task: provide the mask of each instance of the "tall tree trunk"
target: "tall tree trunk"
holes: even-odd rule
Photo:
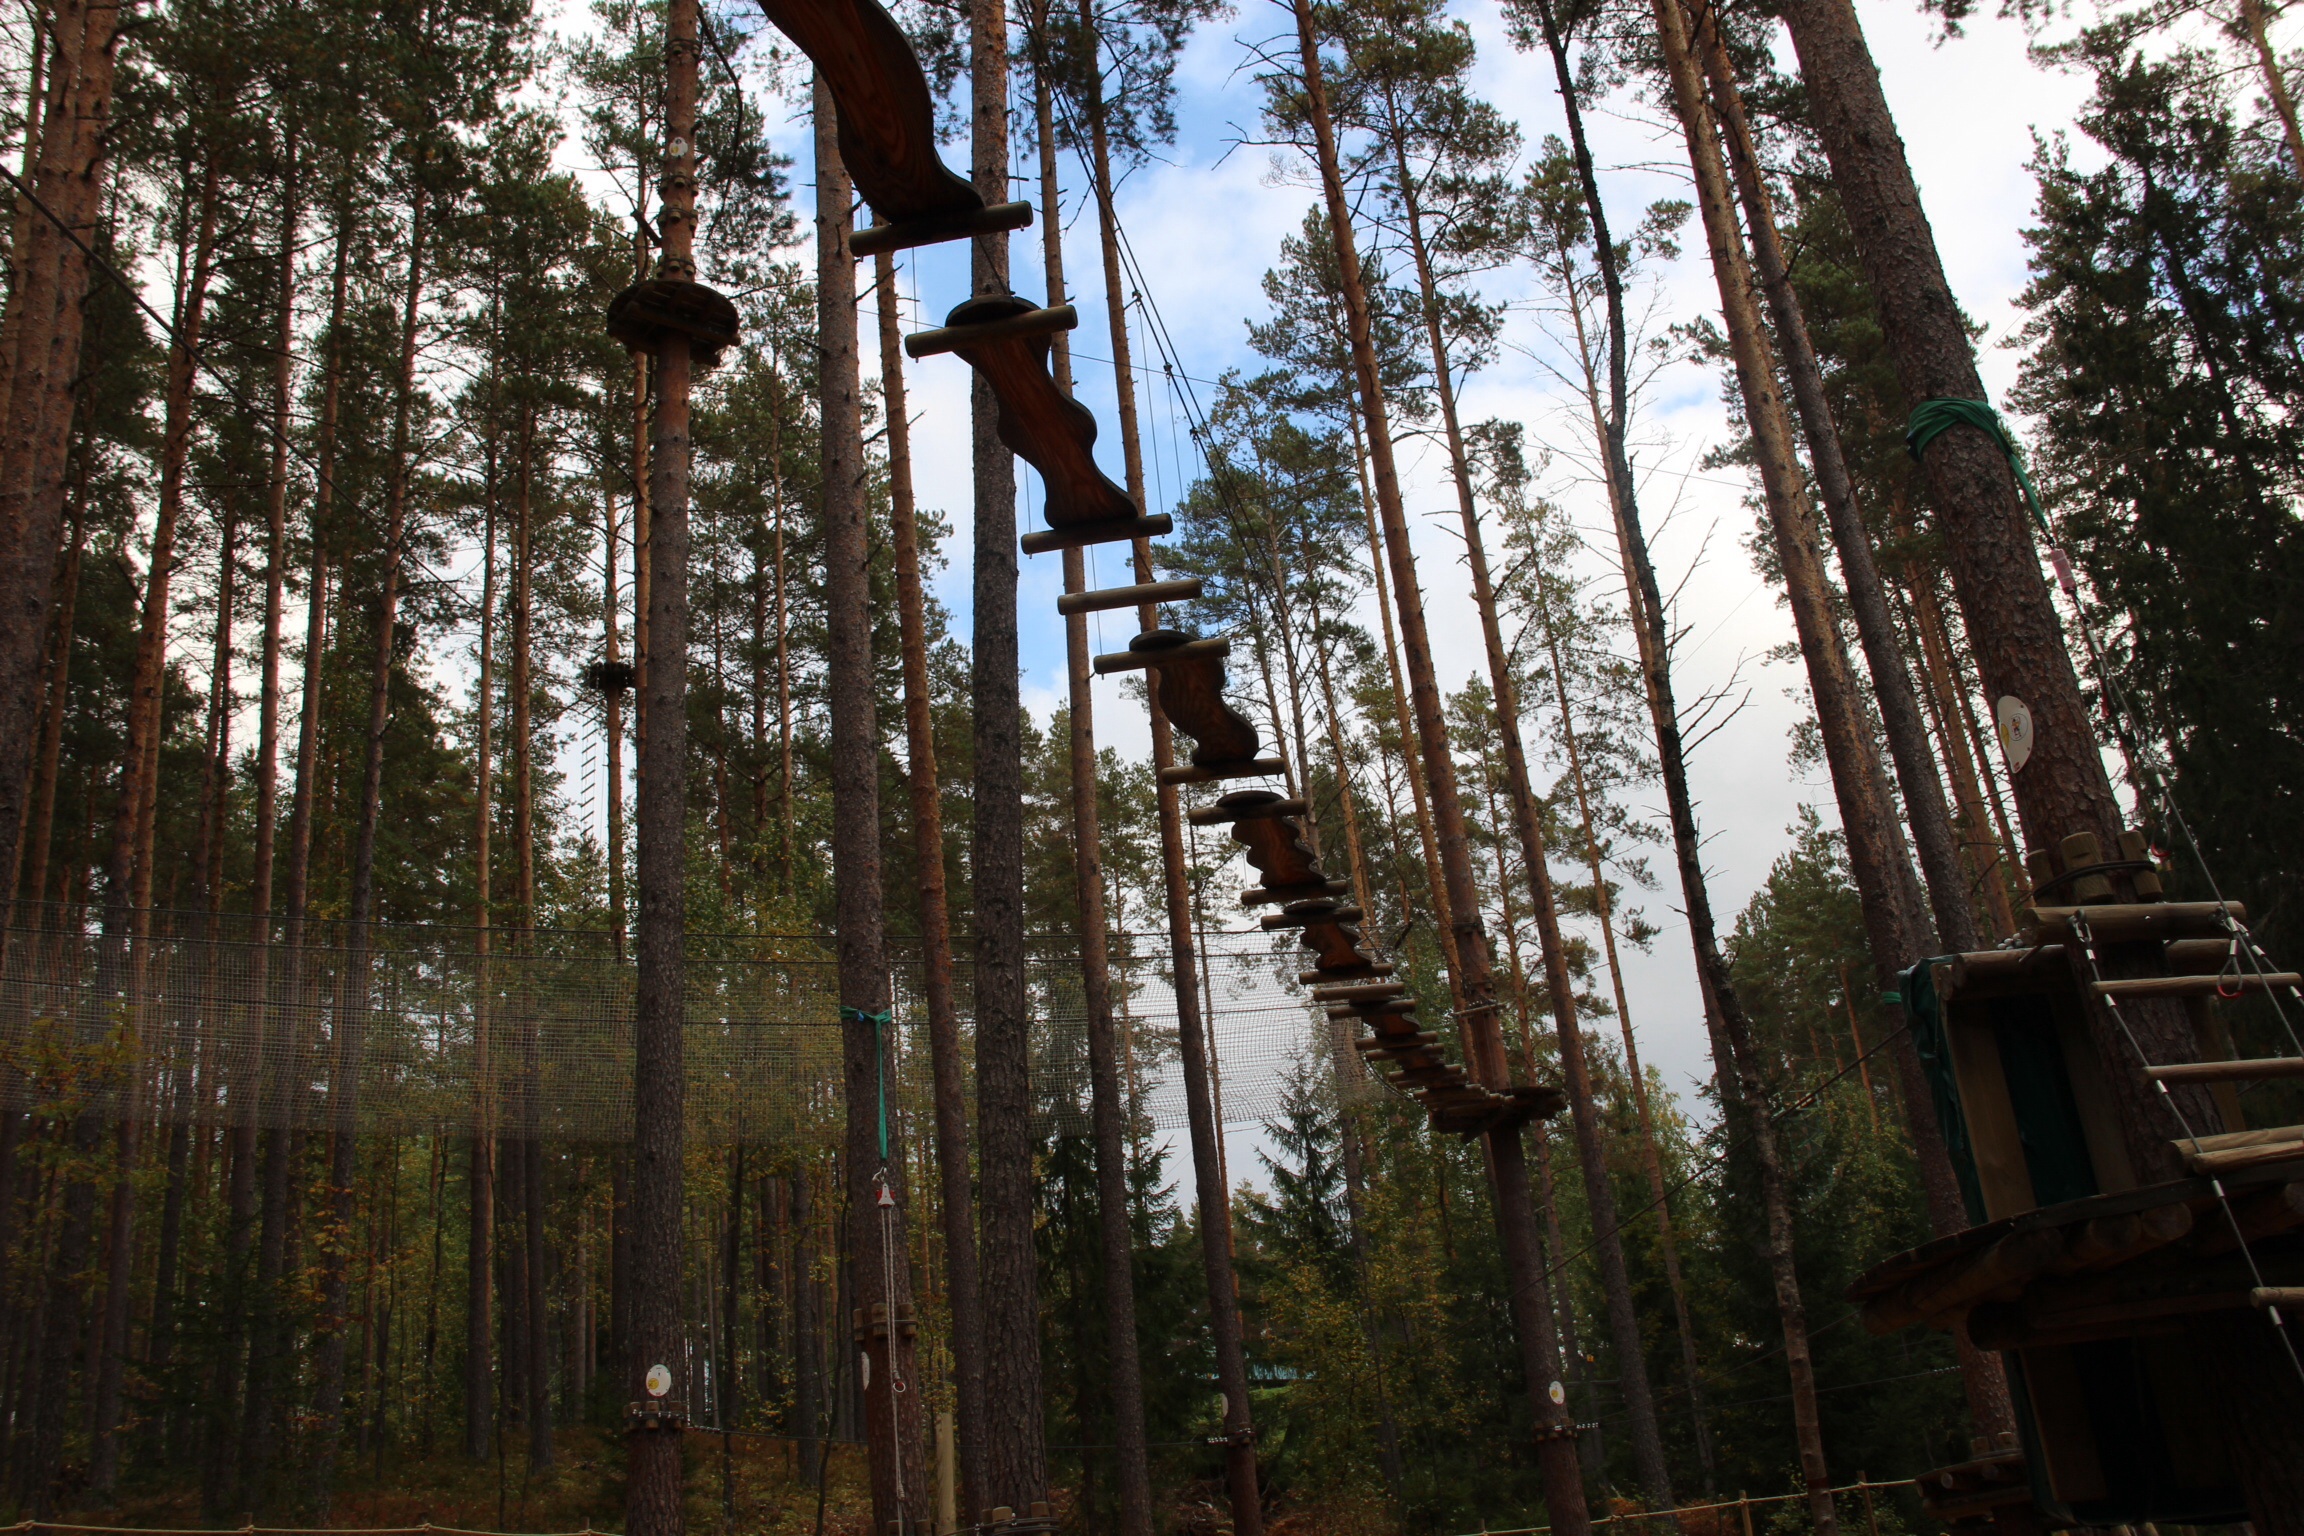
[[[1725,44],[1709,15],[1693,28],[1744,210],[1753,264],[1764,290],[1827,515],[1909,821],[1926,876],[1930,912],[1922,912],[1894,824],[1895,806],[1871,749],[1870,732],[1841,645],[1790,439],[1790,424],[1771,372],[1762,381],[1773,419],[1762,461],[1777,477],[1777,539],[1812,675],[1825,735],[1837,786],[1848,769],[1863,777],[1840,794],[1853,874],[1865,896],[1879,990],[1894,991],[1898,971],[1943,946],[1962,953],[1981,945],[1951,823],[1910,675],[1825,397],[1823,378],[1792,283]],[[1918,1053],[1908,1033],[1891,1049],[1933,1230],[1944,1237],[1968,1225]],[[1955,1331],[1963,1378],[1976,1428],[1996,1444],[2016,1430],[2002,1364]],[[1738,303],[1756,364],[1772,364],[1746,270]],[[1708,158],[1718,152],[1708,128],[1700,129],[1702,92],[1693,60],[1686,70],[1691,144],[1701,136]],[[1735,220],[1726,207],[1726,180],[1715,159],[1702,176],[1722,206],[1717,216],[1732,240]],[[1899,908],[1901,933],[1891,935],[1886,906]],[[1749,409],[1757,416],[1765,409],[1748,389]],[[1827,691],[1842,695],[1828,710],[1822,701]],[[1900,941],[1897,953],[1882,950],[1888,940]]]
[[[40,703],[41,655],[55,596],[56,553],[62,521],[72,400],[80,369],[87,267],[78,232],[97,228],[121,7],[82,0],[62,0],[54,10],[55,72],[32,192],[56,217],[28,220],[21,269],[24,280],[11,291],[12,343],[0,364],[9,369],[0,391],[0,617],[0,811],[0,871],[14,877],[24,813],[31,744]]]
[[[876,261],[878,335],[885,406],[893,544],[906,726],[907,759],[922,943],[923,993],[934,1082],[933,1121],[956,1393],[962,1509],[978,1509],[985,1476],[985,1373],[982,1306],[975,1234],[965,1096],[966,1065],[955,1007],[941,801],[925,634],[925,611],[893,255],[882,253]]]
[[[1437,842],[1424,775],[1415,750],[1415,728],[1411,717],[1408,688],[1401,669],[1400,652],[1374,489],[1370,479],[1365,434],[1357,413],[1352,423],[1361,502],[1376,596],[1403,774],[1408,782],[1436,933],[1446,967],[1454,1006],[1461,1007],[1461,998],[1454,996],[1461,972],[1455,961],[1454,937],[1443,917],[1446,907]],[[1413,918],[1412,902],[1404,883],[1402,893],[1403,939]],[[1359,412],[1357,375],[1345,380],[1355,413]]]
[[[1024,1511],[1047,1494],[1037,1291],[1023,900],[1021,717],[1018,672],[1015,460],[997,435],[998,401],[982,374],[973,374],[971,392],[974,529],[972,664],[976,1059],[979,1111],[978,1153],[982,1227],[980,1257],[986,1372],[985,1482],[977,1497],[988,1506]],[[973,181],[987,204],[1008,201],[1008,60],[1006,0],[970,0]],[[1008,291],[1008,238],[1003,232],[972,239],[972,291],[980,295]]]
[[[1458,1017],[1470,1074],[1482,1084],[1500,1089],[1508,1082],[1487,943],[1464,824],[1392,449],[1389,418],[1375,354],[1372,322],[1328,105],[1310,0],[1293,0],[1303,83],[1337,258],[1368,446],[1399,616],[1413,708],[1446,887],[1442,924],[1453,937]],[[1558,1353],[1549,1318],[1550,1290],[1531,1219],[1525,1151],[1518,1124],[1484,1134],[1496,1225],[1511,1289],[1510,1303],[1535,1420],[1547,1510],[1556,1531],[1578,1534],[1590,1528],[1574,1445],[1575,1427],[1556,1391]]]
[[[1126,1121],[1113,1002],[1102,856],[1087,615],[1077,613],[1065,618],[1071,819],[1083,1004],[1086,1016],[1106,1363],[1115,1437],[1115,1471],[1122,1536],[1151,1536],[1151,1493],[1136,1310]],[[1031,31],[1034,46],[1033,79],[1040,159],[1047,303],[1065,303],[1062,251],[1063,223],[1048,56],[1046,0],[1035,0]],[[1084,552],[1070,548],[1061,555],[1066,592],[1087,591]],[[1068,337],[1060,331],[1054,361],[1057,384],[1068,396],[1072,391]]]
[[[153,873],[148,830],[155,817],[170,598],[190,441],[197,351],[212,265],[221,173],[219,159],[211,154],[203,170],[193,212],[180,220],[176,332],[169,356],[160,478],[141,623],[130,693],[123,771],[107,867],[106,929],[111,935],[133,935],[134,950],[127,966],[129,1029],[140,1038],[144,966]],[[110,1195],[107,1279],[98,1337],[90,1460],[91,1483],[101,1496],[109,1496],[119,1475],[117,1438],[129,1316],[138,1117],[123,1100],[118,1126],[119,1170]],[[206,846],[196,859],[195,879],[205,874]],[[219,595],[229,625],[228,576]],[[204,822],[210,808],[204,797],[201,810]]]
[[[536,912],[536,879],[533,746],[534,476],[536,409],[532,399],[521,404],[516,488],[513,614],[512,719],[514,761],[514,839],[517,878],[516,943],[523,957],[532,952]],[[523,1050],[520,1081],[522,1154],[520,1163],[524,1293],[522,1313],[527,1331],[524,1416],[531,1472],[548,1470],[553,1462],[547,1310],[545,1305],[544,1160],[538,1129],[541,1108],[539,1019],[525,984],[517,1019]]]
[[[1974,885],[1980,887],[1993,920],[1995,942],[2014,936],[2018,927],[2009,894],[2008,874],[2021,867],[1996,787],[1988,782],[1988,759],[1980,758],[1952,661],[1949,636],[1927,572],[1909,563],[1904,574],[1909,596],[1909,630],[1918,637],[1923,668],[1928,677],[1935,730],[1961,809]],[[1987,811],[1985,792],[1987,784],[1993,804]]]
[[[266,544],[251,910],[260,923],[255,992],[258,1000],[252,1043],[232,1064],[239,1103],[231,1129],[224,1263],[224,1338],[215,1362],[207,1412],[201,1508],[210,1517],[220,1516],[237,1485],[236,1437],[254,1276],[249,1271],[257,1234],[259,1143],[266,1043],[274,1027],[272,925],[276,860],[287,544],[288,455],[294,380],[296,261],[300,216],[297,140],[290,134],[281,182],[276,321],[270,418],[272,445],[266,489]]]
[[[1988,698],[2016,697],[2028,706],[2036,728],[2030,759],[2012,777],[2025,832],[2032,847],[2054,849],[2067,834],[2094,833],[2104,848],[2114,847],[2121,820],[2008,462],[1998,443],[1976,427],[1950,427],[1920,456],[1923,476],[1943,524],[1948,563]],[[1969,331],[1948,284],[1906,157],[1851,0],[1790,0],[1780,12],[1792,35],[1814,127],[1822,143],[1903,393],[1914,404],[1937,398],[1985,399]]]
[[[495,813],[493,726],[496,708],[495,637],[498,600],[496,558],[498,415],[492,390],[483,451],[483,557],[475,733],[474,915],[475,995],[473,1026],[474,1126],[468,1151],[467,1302],[464,1378],[465,1453],[476,1462],[486,1462],[493,1453],[495,1356],[493,1334],[497,1158],[493,1038],[495,989],[490,961],[492,940],[492,836]]]
[[[2265,86],[2282,126],[2285,144],[2290,153],[2292,167],[2299,176],[2304,176],[2304,127],[2300,127],[2298,109],[2281,64],[2268,38],[2266,13],[2261,0],[2238,0],[2242,24],[2256,57]]]
[[[344,329],[349,296],[350,248],[355,234],[349,177],[339,182],[321,412],[316,439],[314,500],[309,519],[313,559],[309,576],[295,783],[290,812],[288,868],[284,894],[286,971],[280,993],[287,1007],[268,1033],[278,1069],[268,1071],[264,1091],[276,1114],[294,1094],[288,1063],[305,1045],[299,1023],[306,986],[305,944],[313,822],[320,770],[321,719],[325,706],[328,603],[328,547],[334,512],[336,450],[342,398]],[[294,1135],[277,1119],[265,1140],[259,1209],[255,1298],[251,1313],[247,1395],[235,1465],[239,1506],[253,1512],[269,1497],[283,1362],[287,1353],[284,1295]]]
[[[1560,737],[1577,803],[1582,838],[1623,1047],[1641,1145],[1641,1157],[1658,1223],[1661,1261],[1672,1297],[1695,1443],[1708,1499],[1714,1492],[1715,1463],[1690,1310],[1644,1074],[1641,1066],[1616,939],[1613,905],[1580,745],[1567,689],[1564,659],[1541,561],[1531,565],[1538,621],[1543,627],[1560,718]]]
[[[635,1112],[633,1348],[625,1365],[630,1402],[652,1402],[646,1375],[658,1365],[670,1372],[669,1392],[652,1396],[677,1407],[664,1416],[627,1418],[626,1524],[631,1536],[682,1536],[682,1428],[693,1401],[682,1346],[680,1303],[684,1166],[684,834],[686,803],[691,340],[665,330],[655,341],[656,408],[649,467],[644,705],[639,808],[638,1006],[635,1033]],[[692,282],[699,11],[697,0],[671,0],[666,13],[667,76],[660,282]]]
[[[357,1099],[368,998],[370,926],[374,919],[376,859],[382,807],[385,752],[410,489],[416,354],[429,206],[427,187],[420,180],[410,200],[409,246],[398,338],[393,420],[385,490],[382,579],[373,643],[362,782],[350,883],[345,984],[330,1076],[331,1148],[330,1152],[331,1224],[338,1238],[324,1250],[314,1411],[319,1431],[310,1468],[314,1505],[324,1518],[332,1498],[336,1454],[342,1431],[349,1295],[348,1236],[356,1207]]]
[[[861,1317],[862,1401],[875,1530],[903,1530],[934,1513],[920,1431],[918,1378],[909,1277],[905,1165],[893,1137],[886,1081],[893,1071],[892,993],[885,943],[878,798],[879,746],[873,679],[869,515],[862,433],[854,258],[848,248],[852,190],[837,148],[837,120],[828,89],[819,76],[814,87],[820,376],[820,445],[823,487],[837,969],[842,1021],[845,1100],[846,1253]]]
[[[152,874],[137,858],[154,786],[166,675],[165,656],[177,530],[183,506],[185,472],[194,424],[192,414],[198,348],[212,270],[221,173],[219,159],[209,157],[196,192],[188,185],[182,190],[194,209],[180,218],[174,336],[168,358],[160,471],[141,622],[130,686],[121,788],[114,814],[106,874],[108,931],[122,931],[132,910],[140,915],[148,906]]]
[[[1223,1427],[1227,1490],[1235,1536],[1259,1536],[1263,1529],[1254,1429],[1234,1262],[1227,1182],[1212,1089],[1207,1015],[1202,1008],[1202,978],[1180,792],[1165,776],[1176,764],[1175,741],[1154,679],[1148,698],[1172,980],[1203,1265],[1219,1391],[1224,1396]],[[1084,78],[1092,187],[1096,202],[1108,329],[1128,495],[1140,513],[1148,512],[1144,458],[1120,247],[1107,106],[1102,93],[1100,63],[1092,59]],[[1149,583],[1157,577],[1150,540],[1137,539],[1132,546],[1136,581]],[[1093,9],[1081,0],[1081,36],[1098,39]],[[1137,612],[1142,629],[1160,627],[1157,605],[1145,604]]]
[[[33,904],[46,901],[63,735],[69,703],[73,642],[76,634],[79,588],[89,530],[88,483],[92,445],[84,445],[74,464],[71,521],[66,550],[57,582],[60,594],[46,672],[46,693],[33,789],[29,802],[29,850],[19,898]],[[0,1243],[0,1262],[5,1260],[6,1246]]]
[[[1618,537],[1631,578],[1628,592],[1672,828],[1686,916],[1724,1095],[1740,1110],[1759,1171],[1764,1210],[1763,1250],[1769,1263],[1793,1389],[1795,1419],[1812,1516],[1824,1536],[1837,1530],[1814,1414],[1813,1369],[1792,1247],[1791,1210],[1781,1159],[1750,1031],[1717,941],[1670,674],[1663,603],[1639,518],[1625,444],[1628,410],[1627,355],[1621,277],[1584,132],[1566,47],[1547,0],[1538,0],[1539,17],[1568,115],[1572,142],[1607,301],[1608,407],[1603,433]]]
[[[625,873],[626,834],[623,789],[624,706],[626,689],[612,675],[602,692],[603,734],[606,763],[609,922],[614,956],[619,965],[625,960],[627,943]],[[603,658],[612,671],[622,661],[619,622],[618,538],[614,495],[604,490],[602,502],[603,611]]]
[[[1520,728],[1517,688],[1500,625],[1476,503],[1469,455],[1457,411],[1454,378],[1420,202],[1407,158],[1404,130],[1395,109],[1391,142],[1442,419],[1489,669],[1496,732],[1502,743],[1512,822],[1527,879],[1589,1215],[1638,1476],[1651,1502],[1667,1510],[1674,1505],[1638,1319],[1633,1303],[1605,1144],[1593,1092],[1538,811]]]
[[[813,1170],[804,1163],[796,1165],[791,1176],[791,1216],[794,1330],[794,1378],[793,1419],[800,1445],[800,1476],[805,1483],[816,1484],[823,1478],[828,1450],[824,1442],[826,1407],[823,1378],[823,1313],[816,1231]]]

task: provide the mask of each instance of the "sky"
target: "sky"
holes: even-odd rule
[[[1716,909],[1725,924],[1766,878],[1804,804],[1835,821],[1828,782],[1790,766],[1790,732],[1807,711],[1800,669],[1763,658],[1792,637],[1790,620],[1745,553],[1747,488],[1736,472],[1697,468],[1727,429],[1718,376],[1690,364],[1655,380],[1638,430],[1643,496],[1664,588],[1679,590],[1675,619],[1685,628],[1674,683],[1684,701],[1718,688],[1745,704],[1701,745],[1690,764]],[[1257,140],[1260,98],[1248,52],[1290,24],[1271,0],[1247,0],[1233,16],[1198,32],[1178,69],[1178,142],[1132,173],[1116,197],[1121,222],[1203,407],[1225,369],[1257,369],[1246,326],[1265,312],[1259,280],[1317,197],[1296,163],[1282,168]],[[2035,135],[2065,128],[2086,95],[2083,82],[2033,65],[2022,28],[1986,18],[1952,40],[1908,3],[1858,5],[1904,136],[1955,294],[1987,331],[1980,349],[1985,379],[1997,398],[2012,382],[2017,358],[1998,344],[2019,324]],[[1498,361],[1464,388],[1463,417],[1521,421],[1532,448],[1554,450],[1545,488],[1586,528],[1601,556],[1585,574],[1617,593],[1604,501],[1568,400],[1528,352],[1543,348],[1533,316],[1514,314]],[[1440,680],[1450,690],[1485,670],[1444,455],[1420,440],[1403,443],[1402,473]],[[1678,891],[1661,887],[1632,898],[1660,931],[1647,953],[1628,952],[1627,989],[1644,1059],[1684,1094],[1711,1074]],[[944,356],[909,365],[920,495],[954,527],[938,592],[964,635],[970,622],[967,368]],[[1682,140],[1633,101],[1620,97],[1589,117],[1604,193],[1621,228],[1657,198],[1690,196]],[[1078,162],[1067,161],[1065,271],[1083,320],[1073,351],[1080,396],[1099,416],[1106,469],[1119,479],[1109,342],[1093,217],[1081,217]],[[1518,122],[1529,145],[1565,130],[1548,58],[1514,50],[1491,3],[1456,6],[1478,43],[1475,89]],[[1020,599],[1025,701],[1043,720],[1064,695],[1063,634],[1053,606],[1061,575],[1054,556],[1025,561]],[[965,246],[919,251],[902,274],[909,324],[932,325],[967,295]],[[1193,473],[1175,392],[1160,387],[1144,403],[1156,509]],[[1679,262],[1658,273],[1660,321],[1715,313],[1718,293],[1692,224]],[[1132,756],[1149,752],[1143,709],[1109,681],[1097,689],[1098,740]],[[1037,227],[1014,246],[1015,287],[1032,298],[1044,290]],[[1107,615],[1091,641],[1098,652],[1122,648],[1135,626],[1127,615]],[[1532,293],[1524,274],[1501,274],[1489,296],[1510,303]],[[807,198],[805,140],[797,123],[788,131]],[[1036,527],[1037,487],[1025,471],[1022,518]],[[1637,807],[1661,825],[1660,790]],[[1140,333],[1134,341],[1141,376],[1151,351]],[[1131,579],[1108,567],[1091,584]],[[1358,617],[1376,628],[1372,597]]]
[[[1690,762],[1715,910],[1726,927],[1787,848],[1804,805],[1836,821],[1827,781],[1790,763],[1791,733],[1807,711],[1799,667],[1764,659],[1793,637],[1789,618],[1746,554],[1748,488],[1736,471],[1698,467],[1728,430],[1718,375],[1685,363],[1654,378],[1635,426],[1635,463],[1659,572],[1683,631],[1674,684],[1684,702],[1717,690],[1742,705],[1704,739]],[[1300,163],[1281,164],[1261,145],[1250,50],[1293,27],[1275,0],[1240,0],[1234,12],[1195,34],[1177,72],[1178,141],[1129,173],[1117,196],[1118,216],[1145,275],[1145,296],[1174,338],[1179,385],[1164,383],[1141,327],[1135,337],[1154,511],[1166,507],[1195,474],[1184,412],[1206,406],[1226,369],[1256,370],[1246,328],[1266,312],[1259,280],[1317,197]],[[1979,14],[1953,39],[1908,0],[1857,0],[1956,297],[1985,330],[1978,349],[1984,380],[1996,399],[2012,384],[2018,359],[2004,344],[2019,323],[2034,186],[2027,167],[2039,137],[2067,131],[2087,92],[2083,81],[2032,62],[2021,25]],[[1544,369],[1528,274],[1502,273],[1487,294],[1513,308],[1500,357],[1462,388],[1463,418],[1522,422],[1533,453],[1550,456],[1541,488],[1578,520],[1597,551],[1582,576],[1620,596],[1604,503],[1574,402]],[[952,529],[933,585],[963,638],[970,626],[968,369],[944,355],[907,364],[918,494]],[[1401,443],[1403,482],[1442,687],[1456,689],[1485,669],[1444,456],[1420,439]],[[1678,891],[1665,886],[1628,897],[1660,931],[1647,952],[1628,951],[1627,986],[1644,1060],[1684,1095],[1711,1075]],[[1621,229],[1656,199],[1690,197],[1683,142],[1642,103],[1621,94],[1587,115],[1604,194]],[[1106,472],[1121,479],[1100,257],[1076,159],[1063,162],[1066,294],[1084,317],[1072,352],[1079,397],[1097,413]],[[1547,58],[1516,51],[1491,0],[1454,6],[1478,43],[1474,88],[1518,123],[1526,145],[1566,131]],[[1024,701],[1043,722],[1065,694],[1057,557],[1024,560],[1020,601]],[[910,253],[898,276],[908,329],[932,326],[967,295],[967,247],[959,243]],[[1715,314],[1718,296],[1692,219],[1678,261],[1655,271],[1655,325]],[[1149,753],[1143,707],[1103,679],[1095,697],[1099,741],[1134,757]],[[791,157],[802,217],[812,208],[811,135],[796,103],[769,100],[765,111],[778,147]],[[1013,245],[1016,291],[1044,297],[1038,224]],[[1094,650],[1122,649],[1134,620],[1120,613],[1095,620]],[[1128,581],[1111,550],[1090,551],[1092,586]],[[1020,465],[1020,523],[1039,526],[1036,477]],[[1038,200],[1036,167],[1019,137],[1017,196]],[[584,30],[584,0],[566,0],[560,31]],[[1647,790],[1634,809],[1661,825],[1661,791]],[[966,145],[951,144],[945,158],[965,174]],[[1357,617],[1375,629],[1372,595]]]

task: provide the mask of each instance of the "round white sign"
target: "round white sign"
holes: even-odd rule
[[[1556,1380],[1551,1382],[1548,1391],[1549,1399],[1556,1405],[1565,1405],[1565,1391],[1562,1383]]]
[[[1998,699],[1995,710],[1998,733],[2009,771],[2018,772],[2025,766],[2033,749],[2035,736],[2033,716],[2024,701],[2013,696],[2003,696]]]
[[[662,1398],[668,1395],[672,1385],[672,1376],[668,1367],[662,1364],[651,1365],[645,1374],[644,1383],[647,1393],[654,1398]]]

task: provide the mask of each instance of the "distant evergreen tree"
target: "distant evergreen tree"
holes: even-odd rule
[[[2111,31],[2090,32],[2070,56],[2096,83],[2079,125],[2109,158],[2100,170],[2082,170],[2065,141],[2044,144],[2033,163],[2041,189],[2024,339],[2031,348],[2016,401],[2038,419],[2036,474],[2081,572],[2091,621],[2107,635],[2108,659],[2143,736],[2128,751],[2168,756],[2176,799],[2224,893],[2247,899],[2262,931],[2294,932],[2293,872],[2304,859],[2304,537],[2296,500],[2304,467],[2304,360],[2295,343],[2304,319],[2304,203],[2273,124],[2248,121],[2236,104],[2225,61],[2187,48],[2148,61]],[[2206,894],[2176,828],[2156,828],[2187,891]]]

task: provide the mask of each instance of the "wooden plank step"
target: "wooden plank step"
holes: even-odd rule
[[[1019,540],[1021,553],[1030,556],[1112,542],[1124,542],[1165,536],[1173,530],[1173,519],[1167,514],[1155,514],[1147,517],[1115,518],[1062,525],[1026,533]]]
[[[2183,903],[2162,902],[2025,908],[2023,922],[2030,942],[2073,942],[2070,920],[2075,912],[2082,913],[2093,938],[2099,943],[2212,938],[2225,935],[2224,914],[2227,910],[2235,923],[2246,923],[2246,908],[2240,903],[2193,902]]]
[[[1264,931],[1277,931],[1326,923],[1357,923],[1363,915],[1358,907],[1330,902],[1305,911],[1285,911],[1267,915],[1259,920]]]
[[[2275,1143],[2304,1141],[2304,1125],[2291,1125],[2221,1133],[2173,1141],[2169,1144],[2179,1153],[2220,1151]]]
[[[1161,785],[1176,786],[1251,777],[1270,777],[1284,775],[1287,765],[1279,757],[1259,757],[1205,765],[1179,764],[1158,770],[1157,780]]]
[[[904,347],[908,356],[918,359],[968,346],[1005,339],[1037,336],[1075,329],[1079,322],[1077,309],[1070,303],[1030,310],[1000,319],[919,331],[905,338]],[[1027,221],[1030,210],[1026,204]]]
[[[1323,880],[1315,884],[1271,888],[1263,887],[1248,888],[1241,893],[1240,904],[1247,907],[1305,899],[1312,896],[1341,896],[1350,894],[1351,888],[1348,882],[1340,880]]]
[[[1058,612],[1064,616],[1138,607],[1148,604],[1187,601],[1202,595],[1204,584],[1201,578],[1184,578],[1062,594],[1057,601]]]
[[[1327,1010],[1327,1018],[1337,1022],[1360,1020],[1377,1026],[1386,1017],[1413,1014],[1416,1006],[1413,998],[1404,998],[1331,1006]]]
[[[2236,1082],[2304,1077],[2304,1057],[2265,1058],[2183,1063],[2145,1068],[2145,1076],[2150,1080],[2175,1083]]]
[[[1355,1049],[1365,1054],[1377,1054],[1432,1047],[1439,1043],[1436,1035],[1421,1031],[1411,1035],[1366,1037],[1352,1041]]]
[[[1309,804],[1305,799],[1275,796],[1267,801],[1241,805],[1227,805],[1222,803],[1188,812],[1187,821],[1194,826],[1216,826],[1245,821],[1275,819],[1308,814]]]
[[[2304,1138],[2295,1141],[2275,1142],[2210,1151],[2191,1151],[2187,1143],[2178,1143],[2188,1170],[2196,1176],[2214,1177],[2256,1167],[2291,1161],[2304,1160]]]
[[[1130,542],[1161,537],[1173,532],[1173,519],[1168,513],[1145,516],[1109,517],[1059,524],[1022,534],[1018,544],[1023,555],[1032,556],[1114,542]]]
[[[1223,658],[1229,651],[1229,641],[1224,636],[1192,640],[1156,648],[1136,649],[1100,655],[1094,659],[1094,670],[1100,675],[1110,675],[1125,671],[1151,668],[1177,661],[1187,661],[1203,657]]]
[[[1404,983],[1385,981],[1336,985],[1315,985],[1310,995],[1315,1002],[1344,1003],[1381,1000],[1402,996],[1407,990]]]
[[[1395,966],[1389,961],[1368,960],[1361,964],[1331,969],[1317,969],[1300,972],[1297,980],[1300,985],[1311,986],[1333,981],[1353,980],[1362,978],[1388,976],[1394,973]]]
[[[2140,998],[2234,996],[2244,993],[2279,988],[2294,989],[2304,984],[2304,976],[2291,972],[2227,975],[2174,975],[2097,981],[2090,985],[2095,995],[2118,1001]]]

